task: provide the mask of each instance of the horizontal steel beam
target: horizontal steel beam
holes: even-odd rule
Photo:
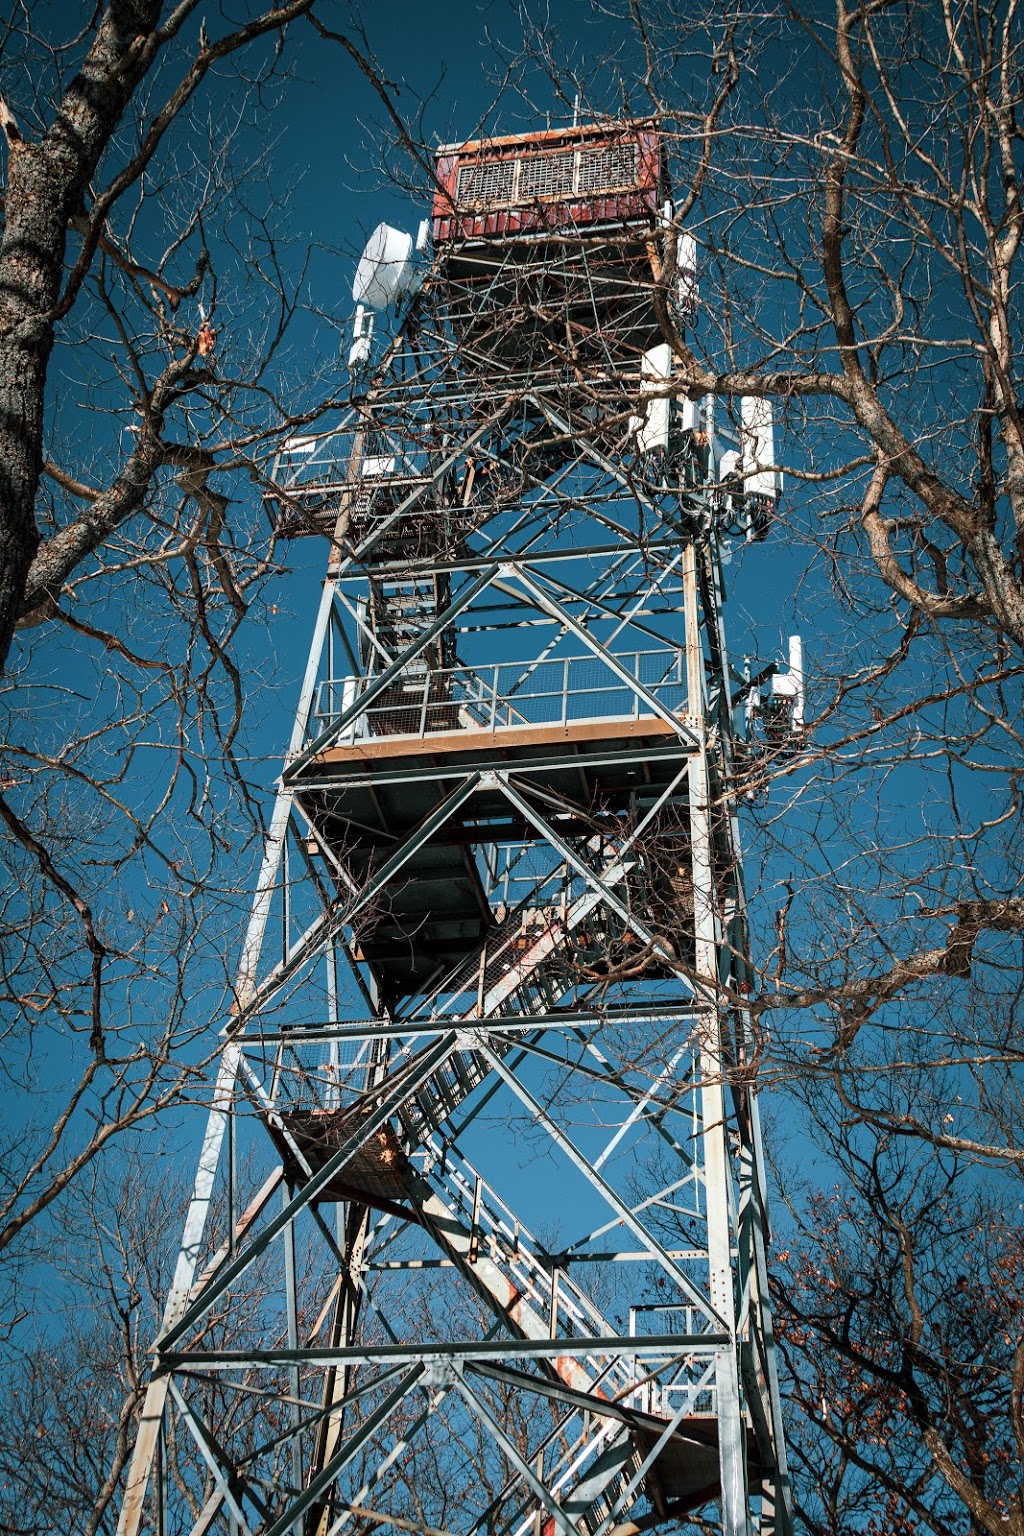
[[[584,1252],[571,1249],[551,1256],[558,1260],[558,1266],[563,1272],[582,1264],[605,1263],[650,1263],[651,1257],[648,1251],[621,1251],[609,1250]],[[447,1258],[432,1259],[417,1259],[368,1262],[366,1266],[367,1271],[381,1272],[388,1271],[412,1271],[455,1267],[453,1261]],[[706,1262],[707,1256],[706,1249],[683,1248],[666,1248],[665,1251],[670,1258],[695,1262]]]
[[[426,574],[481,571],[498,558],[506,558],[520,564],[535,566],[585,560],[601,561],[617,556],[629,549],[645,556],[661,552],[676,553],[679,548],[678,536],[674,538],[646,539],[637,534],[635,543],[625,538],[614,544],[570,547],[518,552],[512,549],[503,551],[499,542],[491,546],[485,556],[444,559],[426,557],[384,562],[370,566],[375,576],[397,573]],[[365,582],[365,574],[348,571],[337,578],[339,582]]]
[[[158,1351],[158,1369],[162,1371],[227,1371],[239,1369],[277,1369],[294,1365],[326,1368],[342,1365],[425,1363],[435,1360],[474,1360],[495,1361],[528,1358],[546,1359],[592,1355],[609,1355],[624,1359],[643,1358],[666,1353],[711,1351],[730,1343],[728,1334],[716,1330],[691,1334],[628,1336],[600,1336],[453,1342],[298,1348],[276,1347],[263,1350],[220,1350]]]
[[[699,1017],[703,1006],[692,1003],[658,1008],[580,1011],[508,1017],[492,1016],[468,1021],[467,1027],[478,1033],[500,1035],[549,1031],[558,1032],[617,1026],[651,1024],[656,1026]],[[265,1029],[240,1042],[244,1050],[248,1043],[254,1048],[283,1043],[298,1046],[344,1040],[357,1041],[385,1038],[395,1040],[408,1036],[424,1037],[449,1031],[452,1026],[451,1016],[438,1018],[402,1020],[369,1019],[285,1026],[276,1031]]]
[[[427,767],[417,766],[389,768],[385,759],[367,759],[367,766],[358,773],[317,773],[315,780],[296,785],[294,791],[299,796],[306,789],[318,792],[371,788],[383,785],[420,782],[442,783],[457,780],[478,772],[512,768],[520,776],[581,768],[618,767],[637,765],[648,767],[661,763],[671,766],[681,760],[686,761],[699,750],[695,743],[674,737],[670,746],[640,747],[633,744],[611,751],[582,751],[568,756],[563,752],[542,757],[509,759],[506,750],[491,761],[485,754],[473,753],[471,761],[454,765],[446,752],[444,762],[436,762]]]

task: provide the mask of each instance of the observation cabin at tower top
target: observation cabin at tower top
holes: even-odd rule
[[[470,324],[464,338],[469,348],[484,341],[491,360],[529,368],[531,380],[557,375],[566,362],[564,324],[571,326],[573,363],[620,374],[639,370],[641,354],[662,341],[651,302],[652,272],[649,243],[662,217],[669,191],[662,135],[657,121],[641,118],[476,140],[437,149],[432,219],[434,253],[447,282],[466,285],[466,292],[488,290],[485,312],[492,314],[497,300],[507,305],[506,337]],[[537,326],[541,307],[557,318],[563,334]]]
[[[436,188],[432,207],[434,246],[465,241],[542,235],[568,226],[577,231],[597,226],[654,221],[667,191],[661,135],[656,120],[643,119],[478,140],[441,147],[436,153]]]

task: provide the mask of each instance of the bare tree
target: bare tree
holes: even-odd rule
[[[90,1536],[115,1530],[120,1496],[150,1369],[148,1349],[158,1325],[173,1267],[188,1182],[172,1164],[163,1170],[152,1138],[134,1138],[119,1158],[93,1165],[75,1198],[59,1200],[52,1209],[49,1232],[72,1258],[59,1293],[44,1275],[36,1306],[30,1290],[23,1293],[29,1315],[4,1344],[4,1363],[10,1385],[0,1409],[0,1528],[11,1533],[68,1529]],[[254,1401],[244,1378],[225,1393],[210,1381],[197,1399],[208,1422],[243,1455],[253,1442]],[[171,1434],[165,1446],[182,1504],[196,1520],[214,1487],[212,1479],[196,1473],[192,1446]],[[265,1303],[268,1280],[262,1268],[247,1283],[251,1305]],[[205,1333],[211,1343],[224,1336],[225,1318],[214,1314]],[[225,1212],[217,1206],[214,1241],[222,1241]],[[299,1273],[303,1273],[304,1254],[298,1250]]]
[[[202,133],[202,94],[212,72],[236,62],[240,81],[272,93],[291,28],[311,11],[312,0],[254,9],[240,25],[220,16],[211,26],[195,3],[161,4],[159,0],[112,0],[77,37],[57,42],[35,29],[28,11],[16,8],[3,43],[15,91],[1,108],[8,155],[0,265],[3,296],[2,383],[4,481],[0,509],[4,577],[0,597],[0,653],[6,657],[14,625],[46,615],[84,563],[137,513],[152,512],[151,499],[171,472],[198,519],[190,537],[218,565],[229,599],[238,601],[223,525],[225,498],[207,488],[208,474],[223,459],[242,458],[254,442],[254,424],[241,421],[250,401],[261,398],[268,351],[257,362],[217,346],[216,276],[207,239],[209,188],[231,193],[221,176],[232,134],[220,128],[198,156],[193,133]],[[121,354],[114,371],[121,388],[103,403],[129,429],[101,466],[59,460],[47,440],[46,409],[54,352],[101,324]],[[260,214],[250,209],[249,253],[273,287],[281,320],[290,302],[270,238],[260,252]],[[44,473],[60,495],[62,516],[40,529],[38,497]],[[178,169],[186,179],[163,218],[152,218]],[[177,159],[185,142],[191,146],[192,174]],[[220,83],[220,108],[233,87]],[[210,314],[196,307],[205,292]]]
[[[618,53],[582,78],[538,32],[506,74],[536,100],[538,69],[569,110],[660,112],[673,122],[674,232],[698,239],[701,297],[697,329],[675,323],[680,246],[652,247],[652,283],[676,361],[671,393],[714,396],[735,414],[744,395],[777,402],[791,499],[776,538],[790,545],[804,613],[818,619],[813,726],[800,752],[753,751],[744,768],[762,859],[761,972],[732,1005],[747,1012],[764,1081],[811,1080],[864,1135],[933,1149],[932,1180],[953,1160],[1019,1162],[1023,1154],[1013,1117],[991,1115],[995,1098],[1019,1090],[1019,792],[1024,426],[1019,408],[1022,40],[1015,0],[931,8],[841,0],[835,11],[629,6],[614,20]],[[274,551],[254,540],[231,486],[261,475],[274,444],[332,402],[332,388],[288,394],[273,368],[302,285],[287,269],[266,208],[243,206],[244,252],[270,304],[244,357],[223,284],[239,190],[216,138],[198,158],[226,198],[216,214],[205,173],[167,197],[181,133],[202,134],[197,109],[213,67],[237,59],[240,90],[274,91],[291,29],[313,13],[313,0],[255,10],[245,24],[200,28],[196,5],[110,4],[81,38],[57,49],[18,12],[4,44],[16,67],[3,116],[10,156],[0,274],[1,648],[20,621],[39,710],[9,735],[0,787],[10,863],[4,991],[22,1050],[7,1067],[21,1089],[55,1086],[38,1065],[70,1041],[73,1071],[58,1088],[62,1110],[11,1132],[6,1240],[21,1234],[118,1131],[181,1098],[202,1055],[192,969],[211,992],[228,984],[220,961],[245,875],[221,876],[228,808],[248,814],[231,852],[258,823],[234,750],[243,690],[232,642]],[[46,415],[56,350],[103,340],[88,387],[107,424],[86,458],[66,414]],[[39,683],[39,658],[72,634],[91,647],[99,679],[95,714],[83,710],[65,676]],[[141,1040],[137,1015],[104,1005],[111,978],[125,998],[160,981]],[[806,1328],[828,1341],[832,1302],[791,1290]],[[916,1061],[915,1094],[898,1103],[875,1086],[907,1058]],[[114,583],[130,583],[135,629],[104,619]],[[905,1294],[886,1303],[894,1348],[906,1335]],[[932,1429],[895,1403],[922,1458]],[[155,790],[126,793],[156,756],[165,763]],[[361,45],[324,27],[383,86]],[[891,1217],[910,1224],[921,1207],[900,1195]],[[156,830],[177,819],[188,833],[167,848]]]
[[[763,969],[747,1005],[778,1069],[845,1070],[863,1026],[901,1028],[900,1006],[936,1008],[935,1059],[982,1055],[979,1000],[1002,988],[1004,1027],[995,1048],[1009,1066],[1020,1060],[1004,976],[1017,965],[1024,922],[1016,828],[1024,595],[1020,528],[1024,525],[1019,299],[1024,41],[1013,2],[929,9],[886,1],[824,12],[794,4],[749,14],[730,7],[623,7],[616,51],[585,69],[560,54],[557,38],[537,29],[512,69],[523,91],[545,89],[595,115],[612,106],[659,115],[671,126],[670,175],[677,194],[667,240],[650,247],[660,324],[676,358],[666,394],[713,397],[738,425],[743,396],[773,400],[784,431],[775,439],[788,490],[773,540],[785,548],[793,619],[813,625],[812,721],[801,752],[762,739],[743,771],[778,902],[761,906]],[[694,281],[682,264],[682,235],[695,238],[700,291],[695,323],[682,325],[678,293]],[[963,1152],[985,1152],[975,1136],[916,1123],[910,1128]],[[756,594],[758,549],[738,579]],[[857,1072],[843,1088],[856,1103]],[[598,8],[599,29],[616,8]]]
[[[1019,1177],[979,1178],[977,1168],[947,1153],[932,1158],[900,1136],[852,1127],[828,1097],[812,1092],[805,1099],[836,1183],[804,1203],[790,1202],[796,1224],[790,1248],[779,1256],[775,1287],[782,1345],[790,1368],[791,1430],[803,1524],[810,1532],[845,1531],[1012,1533],[1024,1528],[1019,1485],[1024,1435],[1021,1413],[1021,1279],[1024,1262],[1019,1219]],[[917,1074],[910,1071],[881,1090],[890,1112],[915,1097]]]
[[[287,353],[290,325],[307,301],[304,246],[290,244],[256,121],[284,98],[297,26],[309,30],[313,1],[245,7],[242,17],[185,1],[109,0],[69,36],[43,11],[15,5],[0,40],[6,80],[0,113],[6,144],[0,279],[0,656],[10,662],[0,696],[4,719],[0,788],[0,836],[5,868],[0,979],[7,1081],[19,1107],[6,1130],[0,1204],[0,1249],[6,1248],[118,1134],[186,1096],[202,1057],[202,1013],[230,978],[247,858],[257,852],[261,813],[239,758],[244,672],[260,676],[266,660],[247,651],[241,622],[278,560],[258,500],[268,461],[288,434],[331,405],[339,386],[333,355],[321,368],[307,347],[301,371]],[[361,62],[360,46],[337,32],[337,50]]]

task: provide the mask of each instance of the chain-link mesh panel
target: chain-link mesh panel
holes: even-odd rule
[[[456,184],[456,196],[460,205],[485,206],[546,199],[561,199],[583,194],[604,193],[636,186],[639,173],[639,150],[636,142],[599,145],[587,148],[526,156],[517,162],[511,158],[465,164],[459,168]],[[518,186],[515,174],[518,163]]]

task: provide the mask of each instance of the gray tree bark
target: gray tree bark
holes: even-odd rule
[[[81,68],[66,92],[53,121],[38,142],[25,142],[9,109],[2,114],[9,150],[4,232],[0,247],[0,667],[5,663],[40,540],[34,509],[42,470],[45,390],[63,282],[70,222],[83,209],[87,188],[134,92],[164,39],[155,29],[160,10],[159,0],[110,0]]]

